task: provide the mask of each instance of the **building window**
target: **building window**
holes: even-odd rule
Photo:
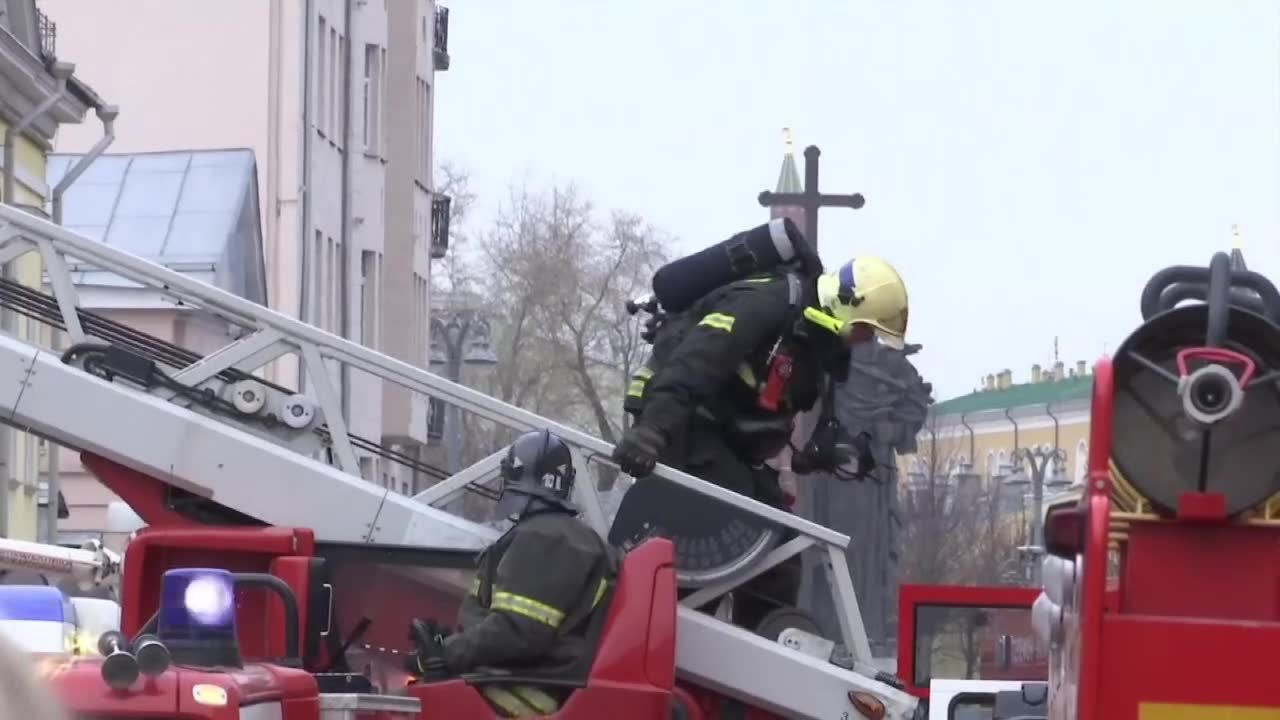
[[[318,21],[317,54],[317,104],[315,124],[321,135],[326,135],[327,120],[329,116],[328,89],[329,85],[328,58],[328,30],[327,23],[324,17],[320,16]]]
[[[421,341],[422,341],[422,330],[416,316],[412,321],[412,351],[415,364],[417,364],[416,356],[418,355]],[[419,278],[415,273],[413,277],[413,283],[414,305],[415,313],[420,305],[421,287]]]
[[[338,34],[338,28],[331,27],[329,31],[329,96],[334,98],[329,105],[329,138],[336,142],[343,128],[339,126],[339,111],[342,107],[342,63],[342,39]]]
[[[361,340],[362,344],[374,350],[378,347],[378,329],[380,318],[380,257],[375,251],[361,251],[361,290],[360,294]]]
[[[338,33],[332,82],[333,88],[332,97],[334,98],[332,122],[333,132],[333,138],[339,148],[343,148],[346,140],[347,129],[343,121],[343,104],[350,101],[342,91],[346,71],[348,42],[346,36]]]
[[[427,429],[428,440],[438,440],[443,439],[446,411],[446,407],[444,402],[438,398],[433,397],[429,398]]]
[[[418,310],[418,315],[415,319],[415,324],[420,328],[421,338],[420,348],[423,367],[428,367],[430,362],[429,304],[430,298],[430,290],[429,281],[425,278],[420,278],[421,295]]]
[[[415,274],[415,315],[413,319],[415,344],[414,349],[418,357],[419,364],[423,367],[428,367],[430,362],[430,333],[428,322],[429,287],[427,279]]]
[[[380,48],[380,55],[378,79],[378,116],[377,120],[378,136],[378,142],[376,146],[380,157],[386,157],[385,136],[385,112],[383,111],[386,95],[387,53],[386,48]]]
[[[327,237],[326,240],[324,296],[324,321],[322,326],[325,330],[332,331],[333,326],[334,308],[335,301],[336,255],[335,240],[331,237]]]
[[[329,332],[339,333],[339,322],[341,307],[340,303],[344,301],[341,295],[341,289],[345,286],[341,281],[341,274],[343,266],[341,256],[343,249],[340,240],[329,238],[330,257],[329,262],[330,275],[329,288]]]
[[[421,134],[420,130],[422,126],[422,101],[423,93],[422,80],[418,78],[415,85],[414,120],[414,149],[415,158],[421,155]],[[416,182],[421,183],[421,162],[417,161],[415,167],[414,178]]]
[[[423,118],[420,133],[422,148],[420,154],[420,160],[422,164],[421,177],[423,185],[427,187],[431,186],[431,166],[432,144],[433,137],[432,132],[433,120],[432,107],[432,88],[428,81],[422,80],[423,89],[422,110]]]
[[[363,142],[366,155],[375,156],[380,154],[381,143],[382,61],[379,45],[366,43],[365,48],[363,88]]]
[[[324,279],[323,269],[324,251],[324,235],[318,228],[315,233],[310,260],[310,267],[307,271],[310,288],[308,307],[308,319],[311,324],[318,327],[322,327],[321,315],[323,306],[322,299],[325,295],[322,286]]]

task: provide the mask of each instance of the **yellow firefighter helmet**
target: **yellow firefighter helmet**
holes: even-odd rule
[[[862,256],[850,260],[833,272],[825,273],[818,278],[817,289],[819,303],[824,311],[843,324],[846,331],[851,325],[864,324],[873,327],[881,341],[892,347],[900,349],[904,346],[908,320],[908,297],[905,285],[897,271],[886,261],[878,257]]]

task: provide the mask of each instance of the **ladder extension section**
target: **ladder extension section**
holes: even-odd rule
[[[348,432],[329,370],[334,364],[355,368],[412,393],[437,399],[514,431],[547,428],[571,445],[584,482],[576,483],[587,520],[605,536],[609,527],[595,492],[597,467],[609,464],[610,445],[595,437],[529,412],[76,233],[9,206],[0,206],[0,264],[36,251],[42,259],[54,297],[43,296],[54,317],[25,312],[64,330],[85,358],[78,364],[12,336],[0,336],[0,417],[70,448],[83,449],[273,525],[313,528],[318,541],[363,542],[477,549],[496,538],[499,532],[434,507],[452,495],[495,478],[501,450],[411,499],[361,479],[356,456],[359,441]],[[820,661],[693,610],[691,606],[730,589],[810,547],[825,554],[844,643],[861,667],[873,664],[845,557],[848,537],[665,466],[657,466],[657,476],[794,531],[796,538],[774,549],[745,573],[685,598],[679,611],[677,662],[681,677],[797,719],[851,717],[847,694],[854,689],[874,694],[885,703],[888,718],[910,718],[916,700],[863,674]],[[206,312],[242,330],[239,338],[199,360],[154,358],[158,363],[133,375],[104,359],[103,318],[81,309],[71,272],[82,267],[112,272],[184,307]],[[266,383],[248,374],[289,353],[297,356],[315,400]],[[337,468],[315,459],[324,450],[333,453]]]
[[[120,562],[119,556],[106,549],[96,540],[85,543],[80,549],[4,538],[0,538],[0,571],[25,570],[57,577],[76,576],[86,578],[95,586],[107,581],[117,572]]]

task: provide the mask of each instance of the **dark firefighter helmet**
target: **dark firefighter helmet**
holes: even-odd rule
[[[545,430],[525,432],[514,440],[500,465],[502,488],[498,506],[500,515],[522,514],[535,499],[571,512],[576,511],[570,502],[575,476],[571,452],[567,444],[560,438]]]

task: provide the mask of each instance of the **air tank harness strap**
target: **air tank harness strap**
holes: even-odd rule
[[[725,245],[725,250],[728,258],[731,271],[734,275],[741,275],[749,272],[758,265],[755,255],[748,246],[744,235],[738,235]]]
[[[477,562],[477,571],[471,586],[471,593],[476,599],[479,605],[484,608],[490,608],[493,601],[494,589],[492,582],[496,574],[498,562],[511,540],[516,527],[509,529],[497,540],[483,551]]]

